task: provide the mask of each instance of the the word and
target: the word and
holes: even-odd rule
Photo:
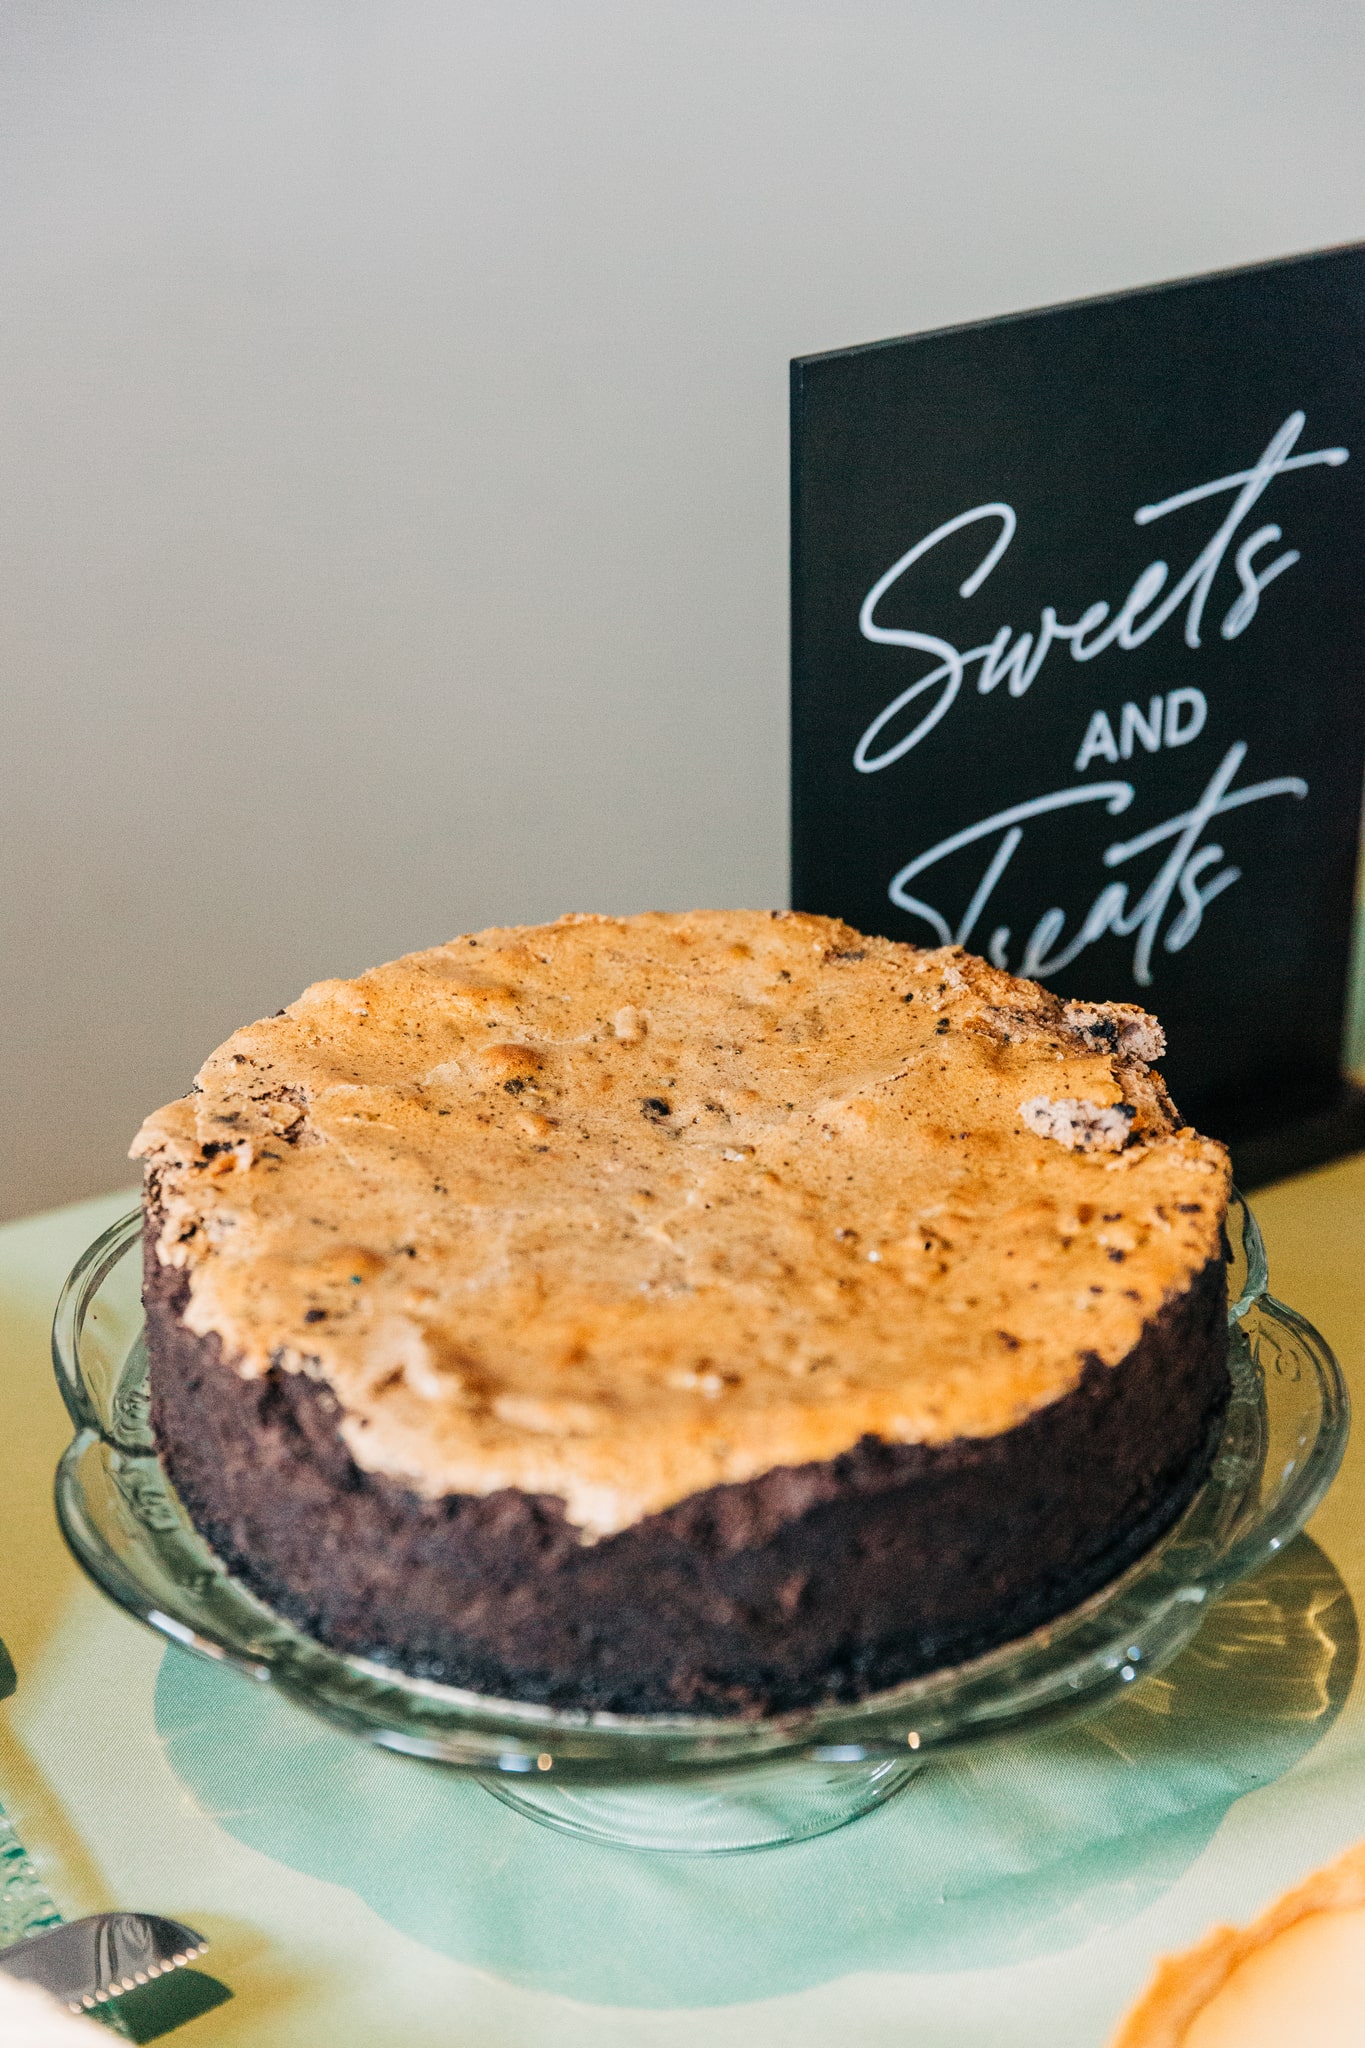
[[[1084,772],[1094,758],[1102,758],[1111,763],[1132,758],[1138,740],[1148,754],[1189,744],[1203,732],[1209,707],[1202,691],[1188,687],[1151,697],[1146,714],[1135,702],[1125,702],[1121,709],[1117,739],[1108,714],[1101,708],[1093,713],[1074,764],[1075,772]]]

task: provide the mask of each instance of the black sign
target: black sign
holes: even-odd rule
[[[1139,1002],[1162,1017],[1171,1046],[1164,1070],[1185,1115],[1235,1142],[1342,1113],[1341,1065],[1365,751],[1365,245],[1095,301],[798,360],[793,365],[793,904],[921,945],[955,941],[1070,995]]]

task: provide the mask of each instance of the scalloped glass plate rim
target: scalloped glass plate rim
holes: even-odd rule
[[[935,1670],[859,1702],[832,1702],[770,1717],[624,1716],[495,1698],[411,1676],[381,1663],[332,1651],[297,1630],[231,1576],[192,1529],[153,1451],[112,1428],[81,1364],[86,1320],[100,1291],[123,1260],[135,1255],[142,1221],[138,1210],[117,1220],[82,1255],[62,1291],[53,1324],[53,1350],[59,1383],[77,1433],[57,1469],[57,1508],[64,1535],[81,1565],[112,1599],[175,1643],[267,1681],[325,1718],[387,1747],[471,1769],[655,1776],[807,1757],[840,1762],[937,1748],[1003,1733],[1098,1704],[1138,1674],[1158,1668],[1190,1640],[1208,1602],[1297,1534],[1331,1482],[1344,1450],[1349,1403],[1337,1360],[1312,1325],[1269,1295],[1264,1251],[1254,1218],[1238,1196],[1230,1213],[1231,1253],[1243,1284],[1230,1308],[1235,1392],[1210,1478],[1180,1520],[1143,1557],[1073,1610],[969,1662]],[[134,1468],[174,1508],[176,1543],[255,1626],[228,1630],[184,1586],[166,1600],[156,1530],[140,1524],[124,1554],[117,1554],[91,1518],[84,1463],[90,1452],[106,1459],[100,1472],[128,1500],[115,1474]],[[1254,1501],[1267,1441],[1267,1384],[1255,1360],[1256,1337],[1272,1332],[1309,1370],[1317,1391],[1317,1418],[1267,1500]],[[112,1407],[141,1392],[133,1378],[140,1342],[131,1337]]]

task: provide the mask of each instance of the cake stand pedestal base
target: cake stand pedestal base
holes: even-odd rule
[[[486,1790],[514,1810],[557,1830],[618,1846],[677,1854],[721,1854],[773,1847],[818,1836],[849,1823],[901,1791],[920,1766],[919,1759],[807,1759],[689,1778],[674,1784],[577,1784],[485,1774],[479,1778]]]

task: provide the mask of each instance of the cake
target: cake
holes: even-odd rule
[[[1158,1025],[1131,1005],[1067,1002],[956,948],[917,950],[809,914],[729,912],[593,917],[467,935],[345,981],[320,981],[279,1014],[236,1031],[204,1064],[190,1094],[150,1116],[133,1146],[145,1163],[145,1287],[152,1411],[159,1452],[190,1518],[222,1562],[281,1614],[333,1648],[486,1695],[617,1713],[743,1715],[860,1698],[1028,1632],[1112,1579],[1172,1525],[1205,1477],[1228,1395],[1224,1149],[1181,1124],[1151,1063],[1164,1048]]]
[[[1355,2048],[1361,2039],[1365,1996],[1365,1842],[1361,1842],[1282,1896],[1244,1929],[1219,1924],[1185,1952],[1160,1958],[1151,1981],[1111,2038],[1110,2048],[1277,2048],[1296,2039],[1310,2048]]]

